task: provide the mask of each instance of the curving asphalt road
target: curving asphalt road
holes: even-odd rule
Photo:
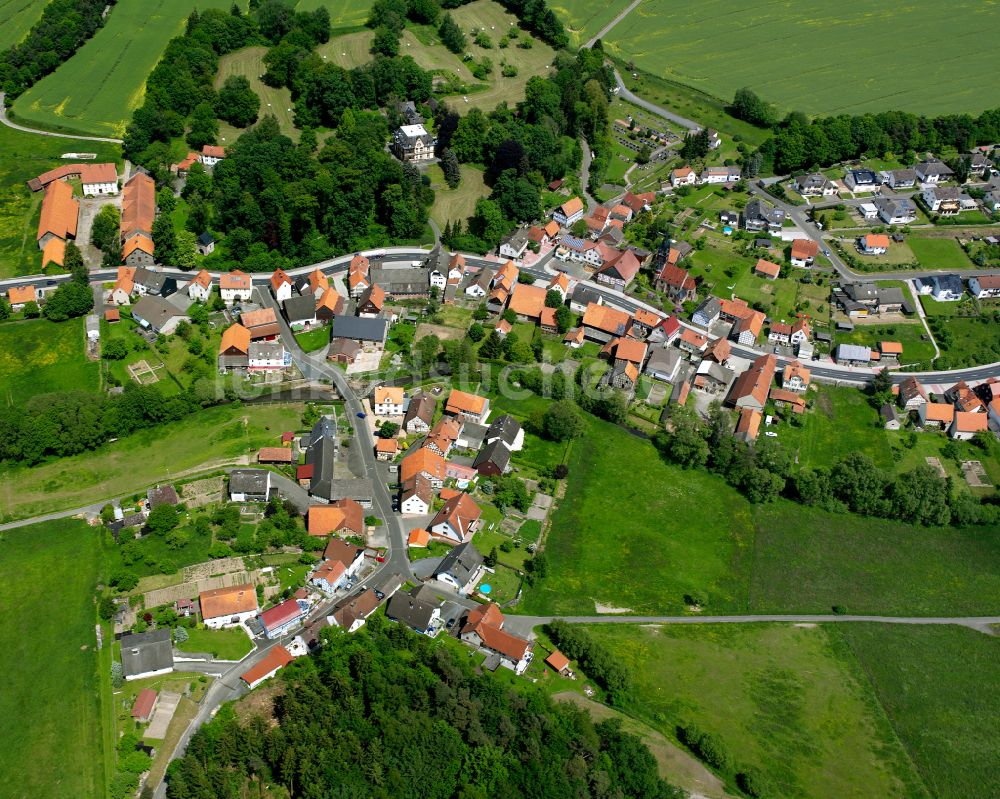
[[[701,125],[694,121],[683,117],[662,107],[652,103],[636,95],[626,87],[618,71],[614,69],[614,75],[618,90],[618,96],[654,114],[694,132],[701,130]]]
[[[938,383],[982,380],[1000,374],[1000,362],[959,369],[942,371],[893,373],[893,381],[899,383],[911,375],[926,383]],[[809,363],[814,376],[829,380],[864,385],[872,379],[874,371],[868,368],[840,366],[826,360]],[[587,285],[608,303],[631,312],[641,307],[662,314],[662,310],[596,282],[591,282]],[[386,264],[403,264],[428,257],[428,250],[410,247],[397,247],[365,252],[368,257],[375,258],[381,253]],[[345,271],[354,253],[286,271],[293,277],[306,274],[317,268],[329,274]],[[0,291],[5,291],[13,286],[30,284],[53,286],[69,280],[71,276],[67,274],[51,277],[41,275],[17,277],[0,281]],[[544,268],[552,259],[551,254],[531,267],[521,269],[541,280],[549,280],[555,271]],[[498,259],[469,254],[465,256],[466,262],[473,267],[498,266]],[[751,348],[733,344],[733,352],[740,357],[752,359],[770,350],[759,348]],[[116,279],[117,269],[98,269],[90,271],[92,283]],[[312,369],[323,378],[332,380],[343,379],[342,373],[336,368],[329,374],[323,371],[325,364],[313,364]],[[168,275],[185,280],[190,279],[192,273],[171,267],[161,267],[161,271]],[[265,286],[270,279],[270,274],[256,273],[251,276],[256,286]],[[932,270],[907,272],[900,278],[911,279],[936,273]],[[853,279],[872,279],[872,276],[850,273]],[[999,270],[976,270],[975,274],[997,273]],[[697,330],[701,329],[682,319],[682,325]],[[313,357],[303,354],[304,362],[310,363]],[[776,356],[781,363],[793,359]],[[213,277],[218,278],[219,272],[214,272]]]
[[[0,123],[10,128],[23,132],[50,137],[61,138],[82,141],[89,141],[122,144],[122,139],[60,133],[30,128],[19,124],[12,121],[8,118],[5,103],[5,93],[0,92]]]

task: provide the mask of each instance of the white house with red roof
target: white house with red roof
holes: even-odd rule
[[[284,601],[260,614],[260,619],[269,640],[279,638],[298,624],[304,616],[304,609],[297,599],[292,598]]]

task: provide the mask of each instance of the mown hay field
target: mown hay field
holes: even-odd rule
[[[987,31],[1000,29],[1000,5],[961,0],[946,5],[926,0],[899,6],[877,6],[862,0],[848,0],[834,4],[813,0],[793,5],[775,0],[755,0],[737,5],[724,0],[681,0],[668,4],[659,0],[645,0],[605,37],[605,49],[653,74],[697,88],[729,101],[735,90],[746,85],[784,110],[795,109],[811,114],[853,113],[898,109],[922,113],[977,112],[997,105],[994,74],[981,65],[995,61],[996,43]]]

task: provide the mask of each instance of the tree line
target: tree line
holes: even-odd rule
[[[193,391],[165,398],[157,387],[130,383],[124,387],[123,392],[113,396],[92,392],[73,390],[40,395],[30,398],[24,405],[10,405],[0,408],[0,461],[16,462],[35,465],[50,457],[64,457],[95,449],[112,439],[163,423],[180,419],[215,400],[200,400]]]
[[[785,174],[865,157],[893,156],[910,165],[925,151],[936,152],[945,147],[953,147],[961,154],[977,145],[997,142],[1000,137],[1000,108],[987,110],[976,116],[968,114],[947,114],[931,117],[900,111],[819,117],[811,119],[801,112],[791,112],[780,119],[773,107],[747,87],[737,91],[729,111],[737,118],[771,130],[773,134],[760,148],[763,158],[773,163],[774,173]]]
[[[638,738],[622,731],[618,721],[593,722],[583,710],[553,701],[531,684],[509,687],[489,673],[476,673],[466,656],[375,613],[362,630],[349,636],[332,627],[322,633],[326,645],[311,657],[301,658],[279,673],[280,693],[266,716],[256,713],[244,721],[230,705],[193,736],[184,757],[171,764],[166,775],[169,799],[235,799],[265,790],[297,799],[341,796],[487,799],[496,796],[542,796],[552,799],[641,796],[651,799],[672,799],[683,794],[659,778],[655,759]]]
[[[611,705],[620,706],[625,703],[631,688],[631,676],[628,670],[614,654],[602,644],[594,640],[585,628],[575,625],[571,625],[561,620],[556,620],[545,625],[545,633],[560,651],[571,660],[577,661],[586,676],[604,690]]]
[[[1000,520],[1000,506],[984,502],[964,491],[955,491],[950,478],[942,478],[933,467],[923,464],[897,475],[880,468],[864,452],[851,452],[828,467],[795,469],[791,455],[776,439],[761,437],[752,447],[735,439],[731,415],[715,403],[704,423],[693,410],[678,406],[671,411],[668,430],[657,432],[653,442],[664,458],[684,468],[706,469],[723,477],[753,503],[770,502],[781,496],[835,513],[853,512],[863,515],[894,519],[917,525],[957,525],[993,524]]]
[[[45,7],[41,17],[31,28],[22,41],[0,53],[0,88],[6,95],[7,105],[42,78],[54,71],[104,25],[104,7],[113,5],[116,0],[50,0]]]

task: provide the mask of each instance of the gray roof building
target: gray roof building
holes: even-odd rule
[[[173,332],[179,322],[187,318],[185,313],[179,310],[176,306],[159,296],[146,295],[131,307],[132,316],[141,326],[146,327],[157,333],[168,335]]]
[[[420,297],[429,295],[429,270],[422,268],[395,268],[391,269],[371,269],[368,276],[373,285],[377,285],[383,289],[388,296],[395,298]]]
[[[334,317],[331,328],[331,339],[344,338],[363,341],[385,342],[388,326],[388,321],[384,319],[338,315]]]
[[[847,362],[863,364],[869,363],[871,359],[871,352],[870,348],[858,345],[848,344],[841,344],[837,346],[836,359],[837,363],[843,363]]]
[[[313,466],[313,474],[310,481],[309,494],[330,500],[333,499],[334,470],[336,450],[336,442],[330,438],[322,437],[307,449],[306,456],[306,464]]]
[[[483,556],[470,541],[455,547],[443,558],[433,574],[435,580],[445,578],[444,582],[452,582],[460,586],[466,585],[480,573],[484,564]]]
[[[306,293],[297,296],[293,296],[285,300],[282,304],[283,313],[289,325],[315,320],[316,316],[316,299],[314,295],[310,293]]]
[[[173,660],[171,634],[169,628],[140,634],[127,634],[120,637],[121,657],[124,675],[127,680],[167,673],[173,670]]]
[[[405,624],[418,632],[427,632],[431,627],[434,620],[440,613],[440,602],[434,603],[415,597],[416,589],[410,593],[394,593],[387,604],[385,613],[387,617]]]
[[[328,438],[335,441],[337,433],[337,424],[335,416],[332,415],[322,416],[317,422],[316,422],[308,435],[303,437],[303,447],[308,448],[323,438]]]
[[[349,499],[356,501],[364,507],[371,507],[373,495],[373,484],[370,478],[350,478],[348,479],[335,479],[330,481],[330,500]]]
[[[511,456],[511,450],[498,438],[485,446],[477,455],[473,463],[473,467],[483,474],[502,474],[507,470]]]
[[[267,498],[269,493],[270,475],[268,471],[260,469],[235,469],[230,472],[229,479],[229,495],[240,494],[252,498]]]
[[[500,440],[510,448],[513,447],[515,441],[522,428],[518,421],[508,414],[504,414],[494,420],[487,430],[485,436],[485,441],[490,444],[495,440]]]

